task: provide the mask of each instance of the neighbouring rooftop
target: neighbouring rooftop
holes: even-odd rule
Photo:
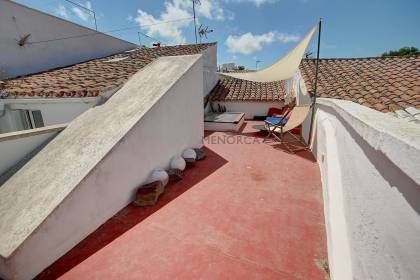
[[[66,67],[51,70],[14,79],[7,80],[0,84],[0,97],[91,97],[98,96],[101,92],[105,92],[115,90],[125,83],[125,81],[139,70],[147,65],[159,57],[197,54],[202,52],[211,46],[216,45],[216,43],[168,46],[156,48],[141,48],[101,58],[91,60]]]
[[[240,79],[226,77],[220,74],[220,79],[216,85],[213,89],[210,94],[210,99],[213,101],[277,101],[283,101],[285,93],[284,81],[269,82],[267,83],[254,82]]]
[[[405,110],[399,115],[420,115],[420,56],[399,57],[348,58],[328,59],[321,59],[319,69],[318,96],[338,99],[349,100],[382,112],[391,112]],[[283,81],[265,83],[253,82],[220,75],[220,80],[211,93],[211,101],[282,101],[285,94],[285,86]],[[313,94],[313,83],[315,79],[316,59],[303,59],[300,65],[300,70],[308,91]]]
[[[257,122],[248,121],[241,132],[235,134],[222,132],[207,133],[204,141],[207,158],[185,171],[183,180],[169,185],[155,206],[139,208],[132,205],[127,206],[39,275],[36,279],[119,279],[136,279],[144,274],[150,279],[170,279],[175,275],[182,279],[300,279],[323,280],[328,278],[325,269],[327,252],[321,180],[318,166],[309,150],[295,155],[284,152],[280,144],[271,141],[263,142],[263,136],[251,127]],[[234,144],[222,142],[227,137],[238,137]]]
[[[389,57],[353,58],[321,59],[319,66],[319,75],[317,96],[324,97],[349,100],[382,112],[391,112],[412,107],[420,109],[420,55],[413,56]],[[300,70],[305,81],[306,86],[309,92],[313,92],[313,83],[315,75],[316,59],[303,59],[300,65]]]
[[[318,96],[348,100],[384,112],[392,112],[399,111],[398,117],[418,118],[420,106],[420,55],[401,57],[344,58],[330,59],[320,59],[320,66],[318,88]],[[142,48],[57,69],[14,79],[3,81],[1,93],[1,97],[83,97],[96,96],[103,92],[111,91],[117,89],[132,75],[158,57],[169,56],[195,54],[202,52],[216,43],[207,44],[169,46],[157,48]],[[236,101],[269,102],[282,101],[285,94],[285,88],[284,81],[259,83],[222,76],[211,92],[210,96],[212,101]],[[312,93],[315,74],[315,59],[303,59],[300,65],[300,70],[308,91]]]

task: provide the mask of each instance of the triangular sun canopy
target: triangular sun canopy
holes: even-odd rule
[[[257,82],[270,82],[284,80],[289,79],[294,76],[297,71],[303,55],[312,37],[318,26],[317,23],[300,42],[286,55],[270,66],[254,72],[238,73],[219,73],[223,75],[245,80]]]

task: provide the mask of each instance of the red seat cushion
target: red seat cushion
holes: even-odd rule
[[[300,134],[301,132],[301,127],[300,126],[295,128],[294,128],[290,130],[291,133],[296,134]]]
[[[269,108],[267,115],[268,116],[272,116],[276,114],[277,115],[282,115],[284,111],[284,109],[276,108],[274,107],[270,107],[272,108]]]

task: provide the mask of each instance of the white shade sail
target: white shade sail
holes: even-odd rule
[[[304,53],[312,37],[317,28],[318,24],[316,24],[300,42],[287,54],[272,65],[262,69],[254,72],[238,73],[220,73],[220,74],[240,79],[252,81],[257,82],[270,82],[284,80],[291,78],[295,74],[298,69],[300,63]]]

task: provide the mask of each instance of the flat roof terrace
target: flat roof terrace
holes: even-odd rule
[[[65,255],[39,275],[36,279],[175,279],[299,279],[324,280],[327,276],[324,264],[327,259],[327,252],[321,180],[318,166],[309,152],[305,151],[294,155],[287,153],[275,142],[263,142],[263,136],[251,128],[256,122],[247,121],[239,133],[221,132],[207,133],[205,140],[206,159],[185,171],[184,180],[168,185],[156,206],[140,208],[130,205],[123,209]]]

